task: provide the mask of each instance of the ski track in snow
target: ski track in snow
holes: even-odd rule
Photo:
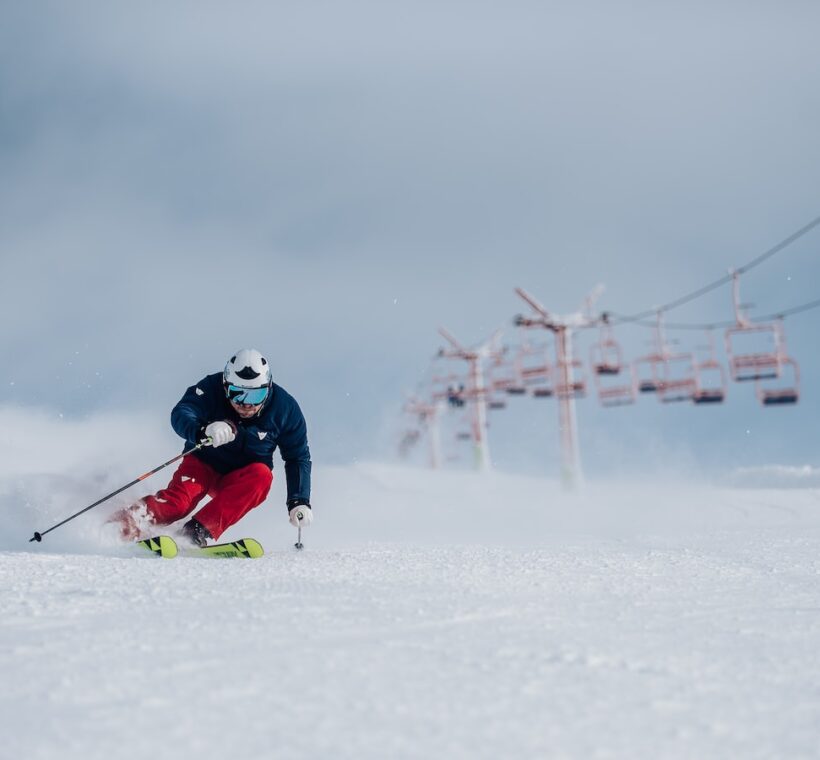
[[[125,468],[100,471],[73,461],[47,474],[6,470],[0,474],[0,651],[2,758],[156,758],[222,754],[284,758],[815,758],[820,746],[820,501],[816,489],[740,490],[693,484],[590,486],[582,497],[568,497],[546,479],[439,473],[375,465],[316,469],[316,519],[299,554],[282,506],[283,484],[230,535],[259,537],[268,552],[261,560],[155,559],[107,540],[99,524],[114,505],[71,522],[36,545],[26,541],[34,529],[42,529],[129,479]]]

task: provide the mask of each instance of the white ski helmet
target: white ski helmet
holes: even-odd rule
[[[226,394],[229,400],[238,404],[253,405],[263,404],[269,392],[272,379],[269,364],[259,351],[252,349],[243,349],[230,358],[226,364],[223,375],[223,382]]]

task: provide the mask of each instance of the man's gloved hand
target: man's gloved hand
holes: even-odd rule
[[[289,514],[289,522],[295,527],[306,527],[310,525],[313,518],[311,506],[307,503],[297,504],[292,505],[288,504]]]
[[[212,440],[212,446],[215,448],[230,442],[234,440],[236,436],[236,427],[227,421],[216,421],[211,423],[204,429],[204,435]]]

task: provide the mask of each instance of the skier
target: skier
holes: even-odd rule
[[[207,495],[212,498],[181,527],[181,537],[203,548],[209,539],[218,539],[224,531],[265,500],[272,483],[273,453],[278,446],[284,463],[289,521],[296,527],[305,527],[311,524],[310,487],[311,463],[304,417],[295,399],[273,381],[268,361],[256,349],[243,349],[229,359],[223,372],[209,375],[188,389],[171,412],[173,430],[184,439],[186,449],[206,439],[211,443],[185,457],[167,487],[114,514],[110,520],[118,524],[123,540],[138,540],[154,533],[153,526],[168,525],[190,515]]]

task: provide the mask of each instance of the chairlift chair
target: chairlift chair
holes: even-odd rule
[[[618,375],[622,368],[621,348],[616,342],[603,342],[595,344],[591,347],[591,357],[590,362],[592,367],[596,374],[601,375]]]
[[[458,409],[464,407],[466,403],[464,382],[456,373],[442,376],[434,376],[432,379],[433,384],[432,397],[434,401],[442,400],[447,402],[448,406]]]
[[[725,343],[732,380],[736,382],[755,381],[779,378],[781,369],[781,361],[785,356],[785,352],[781,320],[754,325],[745,314],[745,305],[741,303],[739,291],[739,272],[735,271],[731,274],[733,279],[732,298],[736,324],[725,331]],[[750,344],[756,350],[740,349],[739,343]]]
[[[521,344],[510,362],[503,362],[498,358],[490,368],[490,377],[493,378],[496,370],[503,367],[503,371],[500,377],[492,381],[492,386],[494,390],[502,391],[511,396],[522,396],[526,394],[527,390],[521,375],[521,369],[522,367],[521,358],[527,347]]]
[[[787,356],[781,356],[780,363],[781,373],[789,377],[789,382],[773,387],[763,383],[762,379],[756,380],[756,390],[758,399],[763,406],[773,406],[792,405],[797,403],[799,399],[799,366],[795,360]]]
[[[511,369],[508,377],[509,381],[503,389],[507,395],[516,396],[521,396],[525,395],[527,390],[521,375],[521,365],[520,356],[523,349],[520,348],[513,360]]]
[[[555,394],[555,390],[552,377],[551,368],[547,367],[547,372],[540,375],[532,375],[525,380],[526,388],[534,398],[550,398]]]
[[[447,400],[453,389],[464,385],[463,379],[458,375],[454,373],[444,375],[434,375],[431,379],[431,394],[434,401]]]
[[[534,347],[524,344],[520,348],[515,360],[516,371],[521,385],[515,388],[516,395],[523,395],[529,391],[533,397],[543,398],[553,396],[552,379],[552,367],[546,358],[546,346]],[[531,357],[535,357],[535,361],[526,361]]]
[[[606,408],[612,408],[631,404],[636,401],[638,392],[635,371],[633,366],[627,365],[623,368],[628,372],[628,382],[613,383],[604,381],[603,378],[615,373],[603,373],[597,372],[594,376],[599,403]]]
[[[614,338],[611,325],[606,320],[601,326],[601,338],[590,347],[590,365],[596,375],[618,375],[623,367],[622,352],[621,346]]]
[[[653,353],[634,360],[633,365],[633,372],[637,380],[637,385],[639,393],[656,393],[660,388],[661,382],[659,374],[658,366],[663,363],[664,358],[661,354]],[[644,366],[648,367],[648,370],[642,370]]]
[[[701,405],[723,403],[727,393],[727,377],[722,363],[717,360],[714,337],[711,328],[707,333],[709,341],[709,351],[708,358],[695,363],[694,370],[695,388],[692,400],[694,404]]]
[[[781,344],[782,338],[778,323],[769,323],[757,325],[736,325],[727,329],[725,333],[725,343],[732,380],[736,382],[754,381],[778,378],[780,374],[782,355]],[[738,352],[739,341],[748,342],[749,336],[754,336],[753,341],[761,349],[766,346],[769,350],[762,350]]]
[[[669,403],[692,399],[695,390],[694,361],[692,353],[682,353],[674,354],[669,350],[663,328],[663,309],[658,309],[657,314],[657,323],[655,329],[655,350],[648,355],[635,360],[633,366],[638,382],[639,393],[655,392],[660,402]],[[644,365],[649,367],[649,373],[641,369]]]
[[[660,384],[657,391],[659,400],[664,403],[671,403],[693,399],[696,388],[696,383],[693,357],[691,353],[682,353],[680,354],[667,354],[660,366]]]
[[[519,373],[515,365],[510,365],[500,360],[496,360],[489,366],[488,371],[487,386],[491,391],[500,392],[504,392],[510,395],[522,395],[527,391],[520,378]]]
[[[548,362],[542,360],[542,362],[528,366],[522,363],[519,372],[522,381],[525,386],[541,385],[550,379],[552,368]]]
[[[490,391],[497,392],[507,392],[510,388],[514,388],[517,384],[516,379],[512,376],[497,376],[493,375],[488,378],[487,386]]]
[[[720,403],[724,402],[726,395],[727,384],[725,370],[720,362],[712,359],[696,364],[694,377],[695,385],[692,401],[698,405]],[[716,372],[720,382],[705,382],[708,377],[715,377]]]

